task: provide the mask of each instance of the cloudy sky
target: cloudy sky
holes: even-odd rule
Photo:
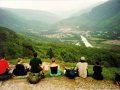
[[[81,10],[96,4],[100,3],[104,3],[105,1],[109,1],[107,0],[0,0],[0,7],[16,8],[23,9],[31,9],[44,10],[54,12],[58,11],[60,12],[73,10],[77,9]]]

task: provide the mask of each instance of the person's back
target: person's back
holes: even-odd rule
[[[23,75],[27,75],[27,71],[22,63],[22,58],[18,58],[18,63],[16,65],[14,71],[13,69],[13,74],[19,76]]]
[[[25,70],[25,68],[23,64],[16,64],[16,69],[19,70]]]
[[[59,66],[55,63],[53,63],[49,66],[52,67],[56,67]]]
[[[42,64],[42,63],[41,59],[37,58],[37,55],[35,54],[33,59],[30,60],[30,64],[31,68],[30,72],[36,73],[40,73],[38,72],[42,71],[42,67],[41,69],[40,64]]]
[[[2,58],[0,60],[0,81],[8,80],[8,79],[12,78],[12,74],[10,73],[9,72],[9,64],[7,60],[6,60],[4,55],[2,55]]]
[[[95,65],[95,66],[93,67],[94,73],[99,74],[101,74],[102,70],[102,67],[100,66]]]
[[[57,74],[58,70],[58,66],[53,66],[55,67],[50,67],[51,73],[52,74]]]
[[[80,63],[79,61],[76,65],[76,69],[78,69],[78,75],[81,77],[86,78],[87,76],[87,72],[88,64],[89,63],[85,62],[85,58],[81,58]]]
[[[6,73],[6,71],[9,67],[9,65],[7,61],[8,60],[2,59],[0,61],[0,74],[2,74]]]
[[[58,65],[57,63],[56,65],[55,58],[52,58],[52,62],[50,66],[50,76],[56,76],[60,75],[60,70],[58,69],[60,69]]]
[[[103,78],[102,72],[102,68],[97,60],[95,67],[94,65],[93,69],[94,73],[93,74],[93,78],[98,80],[102,80]]]
[[[40,66],[42,63],[41,59],[37,58],[37,53],[34,53],[34,58],[30,60],[30,65],[31,67],[30,72],[27,78],[28,80],[31,84],[35,84],[39,82],[39,81],[45,77],[44,73],[40,71],[42,71],[43,70],[41,66]]]

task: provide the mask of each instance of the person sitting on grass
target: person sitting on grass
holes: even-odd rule
[[[83,78],[86,78],[88,73],[87,68],[88,70],[88,64],[85,59],[85,57],[81,57],[80,62],[77,63],[75,69],[78,70],[78,75]]]
[[[23,63],[22,58],[18,58],[18,60],[14,70],[13,69],[13,74],[17,76],[20,76],[27,75],[27,71],[22,63],[22,61]]]
[[[52,61],[50,65],[50,76],[58,76],[62,73],[60,73],[60,69],[58,64],[56,64],[55,59],[56,58],[52,58]]]
[[[93,78],[97,80],[103,80],[102,69],[101,65],[100,67],[100,62],[98,61],[96,61],[96,65],[94,65],[93,69],[94,73],[93,74]]]
[[[5,55],[0,55],[0,81],[2,81],[7,80],[12,78],[12,74],[10,73],[9,72],[10,66],[8,62],[8,60],[6,60]]]
[[[30,72],[35,73],[40,73],[41,70],[42,72],[42,65],[41,67],[42,63],[42,62],[40,58],[37,58],[37,53],[34,53],[33,56],[35,57],[30,60],[30,65],[31,67]]]
[[[41,79],[45,78],[44,72],[43,71],[43,67],[41,66],[42,64],[42,62],[40,58],[37,58],[37,53],[34,53],[33,56],[35,57],[30,60],[30,65],[31,67],[30,72],[27,78],[27,79],[31,84],[35,84],[39,82]]]

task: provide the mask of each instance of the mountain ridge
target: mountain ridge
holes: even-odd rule
[[[17,9],[3,8],[1,8],[0,11],[1,12],[0,15],[0,26],[6,27],[10,28],[15,31],[19,32],[23,31],[21,32],[29,32],[29,29],[33,29],[34,31],[39,30],[49,29],[52,25],[52,24],[56,23],[58,19],[57,16],[51,13],[44,11],[39,11],[38,13],[38,10],[32,10],[24,9],[26,10],[22,9],[19,9],[21,10]]]
[[[57,26],[70,27],[75,29],[79,26],[80,27],[76,30],[86,31],[90,31],[95,34],[94,35],[94,36],[101,33],[98,32],[102,32],[102,34],[105,34],[100,36],[101,37],[109,39],[119,39],[120,34],[119,30],[120,26],[119,21],[120,23],[120,9],[119,11],[120,5],[120,1],[118,0],[112,0],[108,1],[100,5],[93,8],[90,12],[82,14],[82,15],[75,16],[71,17],[59,22]],[[107,34],[104,33],[107,32]],[[112,33],[114,34],[111,34]]]

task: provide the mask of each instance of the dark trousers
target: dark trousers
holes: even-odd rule
[[[6,70],[6,72],[2,74],[0,74],[0,81],[4,81],[12,78],[12,74],[10,73]]]

